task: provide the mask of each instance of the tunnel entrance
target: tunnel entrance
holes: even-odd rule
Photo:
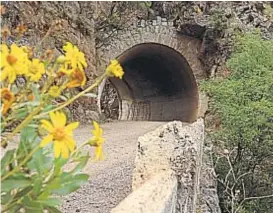
[[[135,46],[129,49],[119,56],[118,59],[124,69],[125,73],[122,80],[115,78],[108,78],[118,93],[119,107],[118,120],[141,120],[162,121],[179,120],[189,122],[196,120],[198,108],[198,93],[197,84],[191,68],[185,58],[177,51],[167,46],[155,43],[144,43]]]

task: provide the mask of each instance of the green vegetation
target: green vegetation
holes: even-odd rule
[[[266,41],[261,38],[259,34],[255,33],[251,33],[239,37],[233,53],[227,63],[227,67],[231,72],[227,79],[211,80],[204,82],[200,88],[207,92],[211,98],[210,108],[212,114],[220,118],[221,123],[220,128],[215,131],[210,135],[215,147],[214,155],[216,170],[219,182],[218,187],[221,206],[223,212],[242,213],[258,212],[261,213],[268,213],[272,212],[273,206],[273,198],[272,194],[273,188],[273,57],[273,40]]]

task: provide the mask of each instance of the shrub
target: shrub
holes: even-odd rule
[[[102,135],[102,129],[97,122],[93,122],[94,129],[90,133],[90,139],[77,146],[72,133],[79,126],[78,122],[67,124],[67,116],[63,111],[65,107],[81,96],[92,90],[107,76],[113,76],[122,78],[123,74],[122,68],[117,60],[112,60],[104,74],[96,79],[93,84],[81,92],[64,102],[56,101],[62,94],[67,92],[72,88],[85,86],[86,78],[84,70],[87,66],[84,54],[75,46],[67,41],[63,48],[64,54],[55,58],[51,51],[41,52],[37,51],[39,47],[30,47],[17,45],[20,38],[26,29],[24,26],[20,26],[15,37],[19,38],[14,43],[8,40],[10,36],[8,28],[4,30],[2,35],[1,56],[1,145],[4,149],[4,155],[1,160],[1,198],[2,212],[46,212],[60,212],[56,207],[60,204],[59,196],[68,194],[76,190],[88,180],[88,175],[81,172],[90,158],[89,153],[82,152],[82,148],[86,146],[95,146],[95,160],[103,159],[102,146],[104,139]],[[69,171],[64,167],[72,162]],[[15,138],[19,135],[19,140]]]
[[[223,212],[251,212],[268,213],[272,212],[273,206],[272,198],[273,170],[273,66],[273,40],[262,40],[258,33],[249,33],[243,36],[238,36],[238,40],[234,48],[234,52],[226,64],[232,73],[225,79],[211,80],[202,83],[201,88],[208,93],[211,98],[210,108],[212,114],[216,115],[220,118],[221,122],[220,128],[212,133],[210,136],[215,145],[214,159],[219,182],[218,188]]]

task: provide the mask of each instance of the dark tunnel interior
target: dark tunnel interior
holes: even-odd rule
[[[155,43],[144,43],[135,46],[129,49],[122,54],[118,58],[125,72],[122,80],[115,78],[109,79],[118,92],[119,100],[119,120],[141,120],[162,121],[179,120],[189,122],[196,120],[198,108],[198,91],[196,82],[192,71],[186,59],[177,51],[169,47]]]

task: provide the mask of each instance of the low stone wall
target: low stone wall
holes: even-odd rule
[[[157,175],[148,181],[136,190],[120,203],[119,206],[112,210],[111,213],[141,213],[145,212],[154,213],[175,213],[176,203],[177,197],[177,183],[178,185],[177,179],[174,173],[170,169],[169,171],[163,172]]]
[[[134,212],[138,213],[162,213],[167,212],[174,213],[178,212],[189,213],[194,213],[198,212],[207,213],[220,213],[219,203],[216,188],[216,183],[214,170],[210,162],[209,154],[202,150],[208,150],[204,146],[204,121],[201,119],[192,124],[184,124],[178,121],[174,121],[162,126],[138,139],[138,150],[135,162],[135,166],[132,183],[133,193],[112,210],[112,213]]]

